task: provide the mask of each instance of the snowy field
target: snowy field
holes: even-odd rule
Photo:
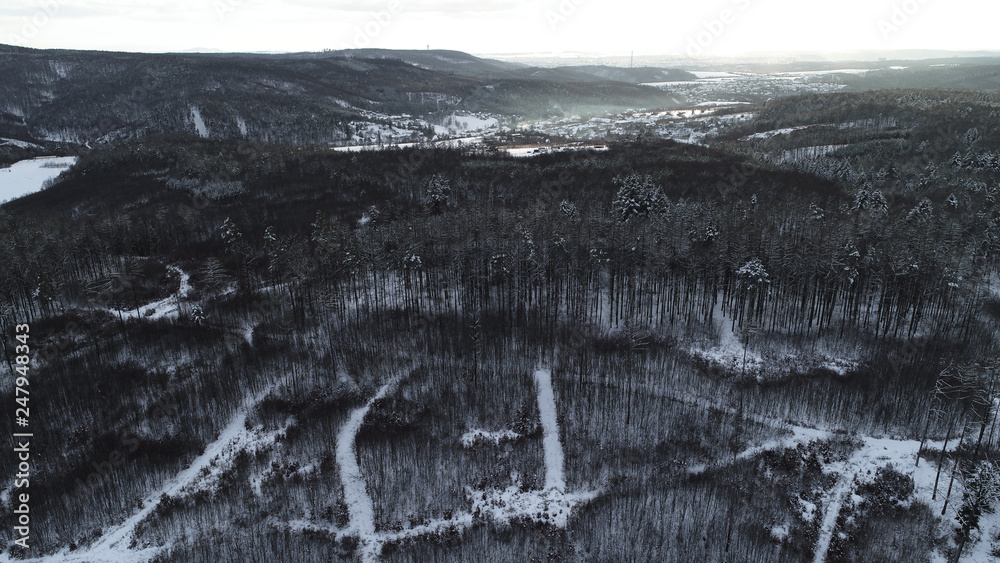
[[[54,178],[75,163],[77,157],[41,157],[35,159],[20,161],[7,168],[0,169],[0,201],[8,201],[41,190],[46,181]]]

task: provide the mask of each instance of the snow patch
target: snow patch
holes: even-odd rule
[[[544,491],[521,491],[517,485],[513,485],[503,490],[485,491],[469,491],[469,497],[473,504],[473,514],[478,516],[487,515],[499,522],[507,523],[523,519],[560,528],[566,528],[571,511],[578,505],[588,502],[597,496],[595,492],[568,494],[559,489],[548,489]]]
[[[194,123],[195,128],[199,136],[203,138],[209,138],[209,131],[203,119],[199,108],[194,105],[190,106],[191,117]]]
[[[481,442],[489,442],[494,445],[498,445],[502,442],[507,441],[513,441],[522,438],[520,434],[511,430],[491,431],[476,429],[465,433],[461,436],[460,441],[463,447],[470,448]]]
[[[785,135],[797,131],[806,129],[813,126],[811,125],[806,125],[804,126],[798,126],[772,130],[755,133],[743,138],[743,140],[766,139],[780,135]]]
[[[717,301],[713,313],[713,324],[718,324],[720,335],[719,344],[715,347],[707,349],[696,347],[691,350],[692,355],[702,359],[712,366],[718,366],[728,371],[752,374],[760,372],[763,367],[763,359],[760,354],[747,350],[732,328],[732,321],[726,317],[722,310],[721,301]]]
[[[12,145],[21,148],[41,148],[40,145],[12,138],[0,137],[0,146],[7,145]]]
[[[833,372],[842,377],[847,375],[849,373],[857,370],[860,365],[858,361],[841,358],[828,358],[827,360],[820,364],[820,367]]]
[[[813,522],[818,511],[816,504],[802,499],[798,497],[798,501],[801,508],[801,517],[805,522]]]
[[[482,131],[498,127],[501,124],[497,118],[486,114],[454,113],[442,119],[442,125],[446,133],[451,134],[462,133],[476,131]]]

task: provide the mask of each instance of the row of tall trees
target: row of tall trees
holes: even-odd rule
[[[462,311],[496,310],[505,323],[538,322],[554,328],[559,318],[582,318],[615,326],[630,318],[651,325],[699,322],[709,318],[717,301],[741,323],[793,335],[825,335],[860,330],[878,337],[907,338],[926,332],[947,339],[969,340],[976,329],[999,242],[991,215],[922,202],[912,208],[889,207],[880,191],[860,190],[850,196],[821,198],[806,192],[776,194],[772,179],[758,180],[759,196],[749,185],[729,197],[670,197],[684,182],[673,183],[671,169],[656,175],[627,173],[610,176],[623,155],[591,156],[585,165],[599,168],[596,181],[574,180],[555,198],[533,197],[520,182],[528,175],[522,165],[494,157],[464,157],[462,165],[476,164],[477,175],[413,174],[398,188],[381,188],[391,196],[367,207],[359,201],[310,212],[311,221],[266,209],[276,195],[268,190],[211,202],[192,217],[182,217],[164,204],[135,213],[94,213],[51,222],[16,221],[10,214],[0,218],[7,242],[0,250],[8,267],[0,275],[0,286],[14,315],[27,319],[81,305],[99,281],[128,273],[136,256],[169,256],[168,260],[219,258],[247,292],[281,283],[297,290],[296,304],[304,311],[315,294],[340,295],[342,303],[364,301],[368,307],[439,307],[443,299]],[[296,191],[323,199],[325,187],[296,171]],[[308,199],[295,206],[299,213],[308,209]]]

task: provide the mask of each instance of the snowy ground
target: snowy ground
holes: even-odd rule
[[[763,366],[763,361],[759,353],[748,350],[732,328],[732,318],[725,315],[722,309],[722,302],[718,300],[713,311],[713,324],[718,327],[720,338],[717,346],[706,348],[699,346],[692,349],[692,354],[706,361],[711,365],[720,367],[728,371],[738,373],[757,374]]]
[[[756,335],[762,332],[760,327],[749,326],[746,331],[739,327],[733,328],[733,311],[723,312],[720,298],[713,310],[713,323],[719,334],[718,344],[711,347],[700,341],[690,345],[689,352],[692,356],[706,362],[711,370],[721,374],[731,375],[736,374],[755,377],[759,381],[771,378],[780,378],[790,373],[806,373],[813,369],[820,368],[843,377],[857,370],[860,364],[856,358],[833,355],[832,351],[812,350],[807,353],[795,348],[782,348],[776,349],[757,344]],[[746,345],[749,339],[751,346]]]
[[[10,145],[15,146],[21,148],[41,148],[40,145],[33,143],[12,138],[0,137],[0,146],[6,145]]]
[[[797,131],[806,129],[811,126],[807,125],[805,126],[801,126],[778,129],[760,132],[752,134],[744,138],[743,140],[763,139],[767,139],[775,136],[784,135]]]

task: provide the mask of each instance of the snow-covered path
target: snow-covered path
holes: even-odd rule
[[[448,529],[461,529],[473,524],[473,516],[461,511],[450,518],[434,520],[426,524],[392,532],[379,532],[375,529],[374,506],[358,462],[356,447],[356,438],[372,405],[392,392],[403,376],[398,375],[385,384],[363,406],[353,410],[347,421],[338,432],[336,447],[336,460],[339,467],[345,501],[348,507],[349,521],[347,527],[341,530],[326,528],[322,530],[335,533],[338,540],[346,536],[356,536],[359,541],[359,550],[362,560],[368,562],[377,560],[383,547],[387,543],[438,533]],[[292,526],[304,529],[321,530],[315,526],[307,522],[294,522]]]
[[[794,425],[779,424],[774,421],[769,421],[769,425],[776,427],[789,429],[793,435],[784,438],[768,441],[756,446],[752,446],[736,454],[731,458],[720,459],[712,463],[689,466],[687,470],[689,474],[699,474],[709,469],[717,469],[728,466],[740,461],[752,459],[758,455],[768,451],[789,449],[794,448],[801,444],[805,445],[814,440],[826,440],[832,436],[832,432]],[[746,417],[752,420],[753,417]]]
[[[120,310],[108,308],[107,310],[116,316],[120,315],[124,318],[145,318],[149,319],[178,318],[180,311],[180,300],[187,297],[192,288],[190,284],[190,275],[176,266],[167,267],[179,275],[180,280],[177,292],[163,299],[145,304],[138,307],[138,311],[134,309]]]
[[[373,501],[367,491],[367,487],[359,466],[355,444],[357,435],[361,428],[368,413],[374,402],[386,396],[401,379],[397,376],[382,386],[378,391],[365,405],[354,410],[338,433],[336,447],[336,460],[340,470],[340,475],[343,486],[343,491],[349,514],[349,525],[337,535],[356,535],[359,539],[362,556],[365,561],[373,560],[381,550],[381,540],[376,536]]]
[[[824,563],[830,546],[843,503],[845,497],[851,489],[853,482],[854,475],[846,473],[841,476],[834,488],[827,497],[826,508],[820,528],[816,546],[814,552],[814,563]]]
[[[537,399],[543,433],[543,445],[545,465],[545,490],[554,489],[565,492],[564,455],[560,440],[554,393],[552,387],[550,370],[546,369],[535,370],[534,377],[537,388]]]
[[[246,428],[247,416],[251,409],[285,380],[282,380],[259,393],[246,399],[215,441],[207,445],[204,452],[192,461],[190,465],[147,496],[142,503],[142,508],[120,524],[102,535],[98,541],[83,551],[71,552],[67,549],[55,554],[36,559],[16,560],[21,562],[72,563],[88,563],[103,562],[112,563],[130,562],[139,563],[148,561],[166,546],[132,550],[130,546],[137,526],[154,512],[163,496],[179,496],[204,478],[211,478],[213,466],[227,461],[253,445],[272,442],[281,431],[262,435]],[[5,552],[0,557],[0,563],[13,562]]]
[[[845,501],[856,482],[869,480],[874,477],[878,469],[890,465],[895,471],[914,478],[914,498],[930,506],[934,514],[940,514],[943,503],[943,497],[941,488],[936,501],[931,499],[936,470],[930,462],[916,466],[916,457],[920,449],[920,442],[916,440],[905,440],[864,437],[864,444],[853,453],[846,461],[829,464],[824,470],[838,475],[838,482],[826,497],[824,514],[814,552],[814,563],[824,563],[833,535],[836,531],[836,523]],[[941,447],[940,443],[932,442],[926,445]],[[956,506],[961,503],[955,502],[951,506]],[[949,450],[958,446],[950,445]],[[957,496],[953,491],[952,500]],[[942,473],[943,480],[947,473]]]
[[[497,521],[506,522],[516,519],[527,519],[565,529],[574,507],[596,497],[597,491],[585,491],[567,494],[564,470],[564,454],[559,436],[558,420],[550,370],[541,368],[534,372],[540,420],[543,432],[543,453],[545,468],[545,484],[542,490],[521,491],[519,485],[515,484],[503,490],[469,490],[468,495],[473,505],[473,512],[478,515],[488,515]]]

